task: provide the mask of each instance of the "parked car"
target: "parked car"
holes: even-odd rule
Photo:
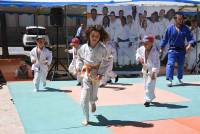
[[[36,41],[35,43],[36,38],[38,35],[43,36],[44,36],[44,37],[46,41],[45,45],[46,45],[48,48],[50,44],[49,41],[49,37],[48,37],[46,28],[41,26],[27,26],[26,29],[26,31],[24,35],[23,34],[23,39],[24,49],[26,50],[30,50],[34,47],[36,46]]]

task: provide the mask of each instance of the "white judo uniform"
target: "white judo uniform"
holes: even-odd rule
[[[106,71],[109,65],[109,63],[107,57],[107,53],[106,49],[103,45],[103,44],[99,42],[96,46],[95,48],[90,47],[87,43],[81,46],[81,47],[78,51],[78,56],[77,67],[82,67],[81,75],[83,78],[82,83],[81,96],[80,101],[83,111],[84,116],[87,121],[89,121],[89,103],[92,104],[94,104],[97,99],[97,94],[99,86],[100,81],[96,79],[96,78],[98,74],[101,75],[105,74]]]
[[[46,48],[45,47],[41,50],[37,47],[35,47],[31,50],[30,55],[31,61],[37,60],[36,61],[36,63],[32,65],[32,69],[34,72],[34,77],[33,81],[35,88],[36,91],[39,90],[40,82],[41,81],[43,82],[43,86],[46,86],[46,79],[48,71],[48,66],[51,64],[52,60],[52,53]],[[47,60],[48,60],[48,63],[47,64],[43,63]]]
[[[160,39],[155,39],[154,44],[155,46],[156,44],[158,51],[160,48],[160,44],[162,35],[159,23],[157,22],[153,22],[155,23],[151,22],[148,27],[149,27],[151,34],[155,36],[153,37],[160,36]]]
[[[81,73],[77,72],[77,59],[78,57],[77,52],[79,48],[80,47],[76,48],[74,47],[71,49],[67,51],[72,54],[73,54],[73,58],[68,68],[69,72],[75,76],[77,77],[77,81],[80,82],[81,82],[80,74]]]
[[[108,55],[111,54],[112,54],[113,58],[113,61],[116,62],[117,62],[117,56],[116,45],[114,41],[115,36],[115,32],[116,32],[114,29],[109,26],[110,27],[104,27],[104,30],[108,33],[109,37],[110,37],[108,42],[108,46],[106,46],[106,47],[108,51]]]
[[[140,42],[140,33],[139,35],[140,31],[140,25],[137,25],[140,23],[138,23],[135,21],[134,21],[131,26],[131,28],[129,25],[130,40],[131,43],[132,41],[132,45],[131,48],[128,48],[133,52],[129,52],[132,54],[132,58],[131,58],[134,65],[136,63],[136,59],[135,61],[136,57],[135,58],[136,54],[136,51],[139,46]]]
[[[169,20],[165,18],[159,18],[159,22],[158,22],[160,29],[161,40],[164,38],[167,28],[169,24]],[[164,59],[166,56],[169,48],[168,44],[164,49],[163,54],[161,58],[161,60],[165,60]]]
[[[117,31],[120,25],[121,25],[121,21],[118,19],[113,20],[115,21],[110,21],[110,26],[109,26],[111,30],[110,34],[109,32],[110,38],[113,42],[114,40],[115,42],[116,36],[118,31]]]
[[[154,44],[150,51],[148,57],[147,56],[145,53],[145,47],[143,46],[137,49],[136,58],[136,59],[138,62],[140,57],[144,59],[144,62],[142,71],[144,79],[144,82],[145,94],[144,98],[146,102],[151,102],[156,97],[155,94],[154,90],[155,90],[156,79],[151,79],[152,73],[155,72],[157,76],[158,72],[159,74],[160,66],[159,53],[155,45]]]
[[[105,74],[102,79],[101,82],[101,86],[102,84],[105,85],[107,84],[107,81],[111,80],[112,77],[113,79],[117,77],[117,74],[112,71],[113,69],[113,59],[115,55],[116,57],[116,50],[113,46],[112,42],[110,41],[108,41],[106,45],[105,46],[105,47],[107,51],[107,53],[109,65],[106,72],[105,73]]]
[[[91,19],[93,18],[88,18],[87,21],[87,26],[101,25],[102,25],[102,21],[101,17],[98,16],[97,15],[95,20]]]
[[[116,41],[117,37],[116,38],[117,34],[118,30],[117,32],[118,27],[121,25],[121,21],[120,23],[119,19],[115,19],[115,21],[110,21],[110,23],[109,30],[106,29],[108,28],[104,29],[108,32],[110,39],[110,40],[116,51],[116,54],[113,59],[114,63],[117,63],[118,58],[117,55]]]
[[[198,44],[193,48],[192,49],[189,53],[188,60],[188,69],[191,70],[192,70],[195,64],[195,62],[199,60],[198,57],[198,56],[200,53],[200,43],[196,43]],[[196,41],[200,40],[200,28],[198,28],[200,27],[196,28],[193,30],[192,31],[193,36],[195,41]]]
[[[132,48],[129,47],[130,39],[130,31],[128,25],[123,25],[125,26],[120,25],[117,30],[115,38],[115,42],[117,42],[119,47],[118,48],[117,50],[118,54],[118,64],[121,66],[125,65],[134,64],[134,59],[132,58],[133,56]]]

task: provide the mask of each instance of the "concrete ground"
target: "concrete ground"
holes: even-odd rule
[[[4,85],[2,89],[0,89],[0,116],[0,133],[3,134],[24,134],[24,129],[23,127],[15,106],[11,100],[11,98],[8,87]]]

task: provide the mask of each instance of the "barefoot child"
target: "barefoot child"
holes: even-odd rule
[[[71,63],[70,64],[68,69],[70,73],[77,77],[77,82],[78,80],[77,86],[80,86],[81,84],[80,73],[77,72],[76,64],[77,60],[77,52],[80,46],[80,40],[77,38],[73,38],[70,44],[71,47],[72,45],[72,49],[68,50],[69,49],[65,49],[65,53],[66,52],[73,54],[73,58]]]
[[[97,94],[99,86],[100,81],[102,77],[106,71],[108,66],[109,66],[109,63],[107,59],[107,53],[106,49],[102,43],[102,42],[108,38],[107,34],[101,26],[92,26],[87,29],[86,32],[88,42],[86,44],[82,45],[80,49],[78,51],[78,61],[77,63],[78,71],[81,71],[81,75],[83,79],[82,81],[81,98],[80,98],[82,110],[84,115],[84,119],[82,123],[83,125],[87,125],[89,121],[89,103],[91,108],[92,113],[96,111],[96,106],[95,102],[97,101]],[[82,71],[81,69],[82,66]]]

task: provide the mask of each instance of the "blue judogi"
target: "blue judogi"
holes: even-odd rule
[[[168,56],[168,60],[166,68],[166,79],[169,80],[173,80],[174,66],[174,65],[177,60],[178,66],[177,75],[178,79],[182,79],[183,75],[184,67],[185,53],[186,55],[185,46],[185,41],[186,39],[188,43],[192,45],[194,44],[194,41],[193,36],[190,30],[187,26],[183,25],[178,29],[181,31],[177,31],[176,28],[175,24],[171,25],[170,25],[167,30],[164,38],[161,43],[161,48],[164,48],[168,43],[169,45]]]

